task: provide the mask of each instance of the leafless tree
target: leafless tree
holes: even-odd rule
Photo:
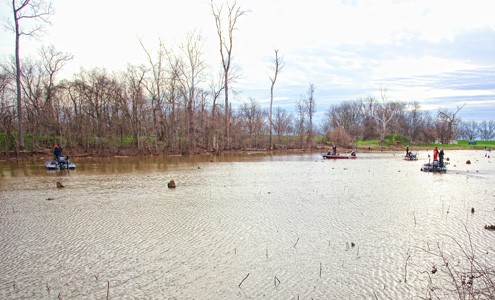
[[[316,111],[316,104],[314,96],[314,93],[315,89],[314,84],[310,83],[307,93],[307,97],[305,105],[306,105],[306,111],[308,118],[308,128],[307,126],[308,139],[309,147],[312,147],[313,140],[315,132],[314,128],[313,119],[314,115]]]
[[[211,5],[212,13],[214,17],[219,41],[219,46],[224,79],[225,108],[225,130],[226,148],[230,150],[230,115],[229,92],[229,84],[232,79],[231,70],[232,72],[233,49],[233,33],[237,28],[236,26],[239,18],[247,12],[237,5],[236,0],[231,4],[227,2],[226,29],[221,21],[224,21],[224,16],[222,16],[223,5],[219,7],[214,5],[213,0],[212,0]]]
[[[148,80],[145,81],[145,86],[151,97],[151,101],[153,116],[153,124],[156,131],[156,135],[159,140],[164,138],[163,126],[165,123],[163,113],[163,109],[165,94],[163,86],[165,81],[165,74],[164,66],[165,68],[166,51],[163,43],[160,39],[156,58],[154,59],[151,54],[146,48],[141,40],[139,41],[146,55],[149,65],[151,76]]]
[[[293,125],[292,123],[293,115],[288,113],[285,109],[278,107],[276,107],[274,116],[273,127],[274,131],[277,136],[278,143],[281,143],[282,137],[283,135],[287,135],[291,133],[293,130]]]
[[[282,69],[284,64],[282,59],[278,54],[279,50],[275,48],[274,53],[275,51],[274,66],[275,64],[274,76],[269,78],[271,82],[270,95],[270,101],[269,118],[269,122],[270,150],[273,150],[273,142],[272,138],[273,130],[272,131],[273,125],[273,119],[272,115],[273,111],[273,102],[274,86],[277,79],[279,73]]]
[[[182,65],[181,72],[181,76],[184,80],[183,84],[185,88],[186,96],[185,94],[186,102],[186,116],[188,131],[187,129],[188,137],[188,151],[195,147],[194,143],[195,141],[195,137],[194,133],[195,131],[193,109],[195,99],[197,95],[198,86],[204,79],[204,73],[206,69],[206,63],[203,58],[203,51],[202,49],[203,45],[201,36],[192,31],[187,37],[185,44],[181,46],[182,51],[185,57],[184,58],[186,62]]]
[[[299,138],[299,147],[303,148],[303,142],[305,134],[306,129],[305,131],[306,126],[305,126],[307,114],[307,108],[306,101],[305,99],[301,97],[296,103],[296,112],[295,131]]]
[[[128,65],[127,71],[124,75],[125,95],[122,99],[122,107],[125,113],[126,118],[130,124],[134,144],[138,149],[141,147],[140,138],[143,129],[142,122],[146,121],[145,117],[148,111],[146,104],[144,91],[145,91],[144,83],[147,70],[144,66],[134,66]]]
[[[60,103],[58,102],[59,98],[55,97],[56,89],[56,77],[58,74],[67,63],[73,59],[73,55],[63,52],[57,51],[53,45],[41,48],[40,53],[43,71],[46,79],[44,84],[46,92],[46,99],[45,101],[49,111],[51,111],[49,120],[54,120],[55,134],[57,135],[61,135],[60,120],[59,121],[60,114]]]
[[[326,119],[325,132],[333,131],[338,128],[343,128],[350,134],[355,137],[360,136],[360,127],[362,127],[363,116],[359,108],[359,102],[355,101],[345,101],[338,105],[332,105],[326,113]]]
[[[475,121],[466,122],[462,121],[464,122],[460,122],[458,130],[459,132],[459,136],[464,139],[473,140],[474,140],[478,137],[479,133],[479,124]]]
[[[462,109],[465,105],[465,104],[462,105],[457,107],[455,112],[452,112],[446,109],[440,109],[438,112],[438,116],[441,122],[445,124],[446,130],[446,135],[442,140],[443,143],[449,143],[454,137],[454,131],[460,120],[457,117],[457,115]]]
[[[485,120],[485,121],[480,122],[479,126],[480,138],[484,140],[491,140],[495,138],[495,121],[492,120],[488,121]]]
[[[241,105],[239,109],[239,121],[242,122],[240,127],[243,129],[243,135],[247,138],[243,139],[247,142],[247,146],[250,147],[259,148],[260,144],[260,140],[263,135],[263,127],[265,114],[261,108],[259,104],[255,99],[251,98],[248,104],[247,101]]]
[[[18,129],[18,148],[21,150],[25,148],[23,126],[23,112],[21,88],[21,70],[20,47],[20,42],[21,36],[37,37],[42,31],[45,25],[50,23],[49,17],[54,14],[54,10],[51,1],[45,0],[12,0],[12,10],[14,21],[10,28],[15,34],[15,55],[16,77],[17,107]]]
[[[212,80],[209,87],[212,100],[211,115],[211,120],[209,126],[209,130],[211,134],[211,145],[217,154],[219,151],[219,144],[218,140],[220,133],[220,126],[218,106],[218,99],[224,87],[221,73],[218,81]]]
[[[381,101],[377,104],[376,110],[373,110],[372,113],[375,119],[381,124],[381,128],[380,141],[383,144],[385,136],[387,132],[387,126],[394,116],[396,112],[393,106],[388,101],[387,90],[388,89],[382,86],[380,89],[380,93]],[[373,105],[372,109],[375,109]]]

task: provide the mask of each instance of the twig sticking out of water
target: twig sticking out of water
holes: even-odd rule
[[[322,276],[322,264],[320,261],[320,266],[319,275],[320,279]]]
[[[109,294],[110,284],[108,279],[107,284],[107,291],[106,300],[110,299],[109,298]]]
[[[278,286],[281,282],[275,275],[274,280],[274,286],[277,287],[278,287]]]
[[[413,212],[414,222],[416,228],[417,223],[416,218],[414,210]]]
[[[240,288],[243,282],[247,279],[250,274],[249,272],[239,284],[238,287]]]
[[[407,283],[407,267],[408,261],[410,257],[410,256],[409,252],[408,255],[406,259],[405,264],[404,271],[405,269],[404,278],[404,282]]]
[[[374,295],[376,300],[378,300],[378,298],[375,292],[373,292]]]
[[[296,243],[292,246],[295,248],[298,243],[299,239],[299,238],[298,236]]]

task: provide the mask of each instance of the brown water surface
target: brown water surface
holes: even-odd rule
[[[254,155],[219,157],[126,158],[74,160],[78,168],[73,171],[46,171],[40,162],[13,164],[0,163],[0,299],[52,299],[59,296],[65,299],[104,299],[108,293],[111,299],[261,299],[374,299],[413,299],[427,296],[428,279],[447,279],[438,285],[448,287],[449,280],[442,272],[432,275],[429,270],[442,264],[426,250],[442,244],[455,254],[456,248],[449,245],[453,238],[464,243],[469,233],[480,259],[495,262],[495,232],[482,229],[485,224],[495,223],[495,167],[485,151],[447,151],[450,163],[447,174],[420,173],[421,164],[428,162],[427,152],[421,151],[418,161],[402,161],[402,153],[358,153],[357,160],[323,160],[319,154],[289,155]],[[174,179],[177,189],[167,189],[167,182]],[[56,181],[62,182],[66,188],[57,189]]]

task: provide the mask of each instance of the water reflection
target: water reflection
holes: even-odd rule
[[[0,299],[53,298],[60,294],[66,298],[105,298],[109,281],[111,298],[200,298],[223,299],[245,298],[292,299],[326,298],[343,299],[369,298],[408,299],[424,296],[428,285],[428,276],[423,273],[439,263],[422,249],[449,241],[449,236],[465,241],[465,224],[481,258],[493,262],[494,234],[483,229],[484,224],[493,222],[495,203],[495,173],[492,162],[482,151],[449,151],[450,164],[448,174],[420,173],[420,165],[427,162],[427,152],[419,152],[419,162],[402,161],[402,153],[359,153],[356,160],[324,160],[317,154],[198,157],[128,158],[74,160],[77,171],[47,173],[38,162],[2,166],[0,206],[2,233],[0,237]],[[177,183],[177,189],[168,189],[166,183],[173,178]],[[55,181],[62,181],[66,187],[57,190]],[[405,263],[408,256],[407,279],[405,283]]]

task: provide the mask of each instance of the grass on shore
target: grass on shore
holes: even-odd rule
[[[425,143],[415,144],[411,143],[408,139],[402,136],[398,135],[387,135],[384,140],[384,144],[381,144],[379,139],[370,140],[366,140],[358,139],[355,146],[362,147],[394,147],[400,149],[407,147],[418,149],[430,149],[436,147],[447,149],[468,149],[484,149],[488,148],[495,149],[495,141],[489,141],[477,140],[473,141],[467,140],[457,140],[457,144],[447,144]]]

